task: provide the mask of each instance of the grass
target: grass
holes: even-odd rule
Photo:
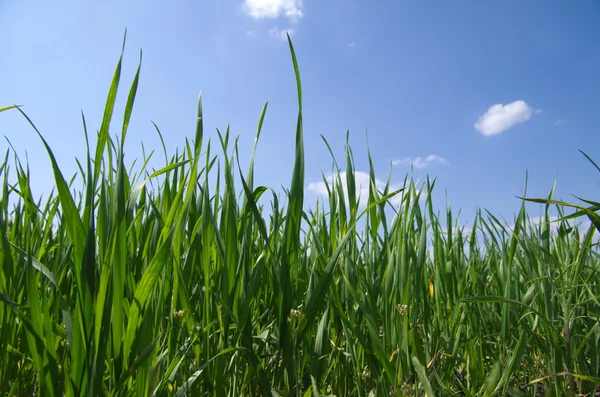
[[[79,191],[67,180],[42,135],[19,106],[9,111],[21,112],[46,146],[57,188],[44,202],[33,197],[29,166],[9,151],[0,167],[0,176],[4,181],[0,204],[0,395],[56,396],[195,396],[278,395],[301,396],[452,395],[469,396],[592,395],[600,382],[600,261],[594,238],[599,227],[597,202],[589,201],[570,216],[562,215],[568,203],[554,202],[552,193],[545,199],[525,199],[543,204],[546,216],[537,225],[531,222],[523,205],[511,229],[489,213],[478,212],[472,231],[457,228],[450,208],[442,215],[434,213],[431,193],[436,182],[427,180],[420,188],[407,178],[402,191],[376,190],[375,171],[369,154],[371,184],[367,203],[359,203],[354,180],[354,161],[350,147],[346,147],[345,168],[347,179],[325,180],[330,195],[312,210],[304,210],[304,159],[301,82],[295,52],[289,41],[299,96],[294,169],[284,201],[269,187],[254,185],[253,164],[255,145],[245,174],[228,131],[220,134],[216,147],[204,139],[202,104],[199,98],[195,140],[185,142],[183,153],[167,158],[164,168],[150,173],[147,157],[139,174],[125,169],[123,148],[140,75],[139,66],[130,88],[119,139],[108,134],[122,71],[120,54],[94,149],[89,147],[78,174],[83,183]],[[557,232],[551,232],[550,206],[562,213]],[[594,223],[587,229],[573,227],[576,216],[586,216]],[[266,104],[259,118],[256,143],[267,108]],[[401,203],[392,207],[390,199],[401,194]],[[86,143],[89,134],[83,118]]]

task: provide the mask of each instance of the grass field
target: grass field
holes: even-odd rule
[[[0,167],[3,189],[0,202],[0,395],[81,396],[231,396],[288,395],[387,396],[593,395],[600,382],[600,259],[595,242],[600,229],[599,204],[591,201],[567,218],[551,224],[551,205],[566,214],[568,207],[549,198],[536,200],[546,215],[540,222],[532,222],[523,205],[511,229],[486,211],[478,214],[470,231],[458,229],[450,207],[442,216],[435,212],[431,198],[432,180],[419,187],[408,178],[402,191],[376,190],[373,162],[368,203],[358,203],[352,152],[348,146],[339,177],[328,183],[329,194],[321,205],[306,211],[301,82],[294,50],[289,42],[297,81],[299,106],[293,175],[283,198],[270,188],[254,184],[253,158],[248,166],[237,162],[237,148],[227,130],[216,143],[204,140],[202,106],[199,100],[196,135],[158,171],[129,172],[124,165],[123,147],[138,85],[139,67],[130,88],[119,138],[108,133],[121,73],[121,57],[111,84],[95,148],[89,148],[80,165],[81,190],[73,186],[46,145],[57,187],[45,201],[35,199],[28,166],[8,151]],[[579,215],[588,218],[591,227],[574,227]],[[259,140],[266,104],[258,124],[255,143]]]

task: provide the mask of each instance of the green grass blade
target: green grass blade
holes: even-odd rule
[[[426,374],[425,368],[420,362],[417,357],[412,357],[412,362],[415,368],[415,370],[427,397],[435,397],[435,395]]]

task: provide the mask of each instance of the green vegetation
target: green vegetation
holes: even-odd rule
[[[594,242],[598,221],[598,202],[560,219],[555,233],[549,214],[551,204],[561,211],[565,204],[543,199],[546,216],[538,223],[531,222],[523,203],[511,229],[489,213],[477,215],[472,231],[458,228],[450,207],[442,217],[434,212],[430,195],[435,183],[428,180],[420,188],[407,178],[403,192],[375,189],[375,172],[369,157],[371,182],[367,203],[359,203],[354,178],[354,161],[350,147],[346,148],[345,168],[328,185],[327,209],[304,210],[304,157],[301,83],[294,50],[289,42],[297,81],[299,107],[293,175],[283,200],[270,188],[254,185],[253,157],[244,173],[228,131],[219,135],[218,149],[204,141],[202,107],[199,100],[195,140],[186,143],[183,153],[165,159],[165,167],[151,174],[146,168],[148,158],[137,175],[126,171],[122,154],[139,78],[139,67],[129,91],[120,137],[114,141],[108,133],[121,73],[120,58],[110,88],[94,151],[89,149],[78,173],[84,187],[78,192],[61,172],[49,146],[45,143],[55,176],[56,192],[43,202],[34,200],[28,167],[14,154],[14,172],[7,152],[0,173],[4,182],[0,205],[0,395],[83,396],[202,396],[275,395],[306,396],[462,395],[467,396],[593,394],[600,381],[600,259]],[[587,231],[572,225],[575,216],[586,216],[594,222]],[[265,104],[256,135],[257,143],[266,109]],[[401,197],[393,207],[389,199]]]

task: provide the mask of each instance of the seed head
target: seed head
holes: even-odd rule
[[[407,312],[408,306],[406,305],[397,304],[396,306],[396,310],[400,316],[405,316]]]

